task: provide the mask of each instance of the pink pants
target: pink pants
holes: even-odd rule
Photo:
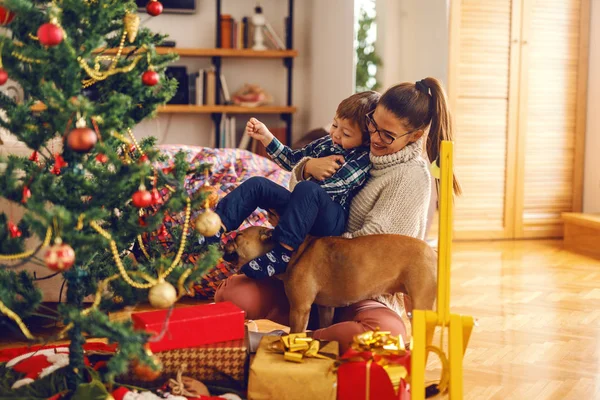
[[[215,297],[215,302],[230,301],[246,312],[246,318],[255,320],[262,319],[267,319],[283,325],[289,326],[289,303],[285,294],[283,284],[280,280],[272,278],[261,280],[250,279],[244,275],[234,275],[225,280],[216,292]],[[340,342],[340,353],[346,352],[352,342],[354,335],[377,328],[383,331],[389,331],[396,336],[400,334],[406,339],[406,328],[401,318],[393,311],[384,305],[374,300],[365,300],[347,307],[336,309],[334,324],[327,328],[315,330],[312,336],[317,339]]]

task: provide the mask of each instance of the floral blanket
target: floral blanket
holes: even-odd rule
[[[189,163],[209,163],[213,165],[209,177],[209,184],[218,190],[219,198],[223,197],[252,176],[263,176],[285,187],[289,184],[290,173],[284,170],[268,159],[245,150],[235,149],[219,149],[193,146],[177,145],[163,145],[158,147],[162,153],[168,156],[168,160],[159,167],[165,168],[169,166],[177,152],[182,151],[186,154]],[[204,299],[213,297],[216,289],[222,280],[234,274],[233,268],[229,264],[222,262],[209,270],[203,278],[194,287],[196,297]],[[244,222],[240,229],[256,225],[269,226],[266,211],[258,209]],[[191,196],[202,187],[205,180],[205,176],[187,176],[186,181],[186,188]],[[175,217],[170,221],[172,224],[183,223]]]

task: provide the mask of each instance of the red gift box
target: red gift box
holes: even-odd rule
[[[217,303],[186,307],[173,308],[170,318],[166,321],[168,310],[163,310],[135,313],[131,316],[135,328],[156,334],[149,341],[150,350],[155,352],[194,347],[219,342],[244,339],[245,333],[245,316],[243,311],[233,304],[228,302]],[[163,330],[166,322],[167,329],[160,340],[153,341]]]
[[[410,374],[410,353],[408,352],[404,355],[378,355],[371,352],[360,352],[350,349],[344,355],[338,370],[338,385],[337,396],[338,400],[411,400],[410,391],[404,379],[401,379],[397,388],[395,389],[388,374],[382,365],[397,365],[405,367],[407,372]]]

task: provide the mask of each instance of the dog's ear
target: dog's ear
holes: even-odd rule
[[[268,241],[271,240],[273,230],[269,229],[261,232],[259,236],[260,240],[264,242],[264,241]]]

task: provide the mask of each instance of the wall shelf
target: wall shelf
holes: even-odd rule
[[[279,59],[296,57],[298,54],[298,50],[273,50],[257,51],[250,49],[207,48],[184,48],[162,47],[157,47],[156,49],[158,54],[164,54],[175,53],[182,57],[215,57],[238,58],[244,58]],[[103,52],[110,55],[117,53],[117,49],[109,49]],[[123,54],[125,55],[134,50],[133,48],[125,48]]]
[[[179,105],[170,104],[158,107],[158,112],[168,114],[211,114],[216,113],[239,114],[292,114],[296,112],[297,108],[293,106],[271,106],[247,107],[232,105],[216,105],[212,106],[200,105]],[[32,111],[40,112],[46,109],[45,105],[41,103],[36,103],[31,107]]]
[[[296,107],[290,106],[272,106],[250,107],[245,107],[233,105],[217,105],[213,106],[197,105],[177,105],[169,104],[158,108],[159,113],[184,114],[191,114],[195,113],[200,114],[225,113],[230,114],[291,114],[296,112]]]

